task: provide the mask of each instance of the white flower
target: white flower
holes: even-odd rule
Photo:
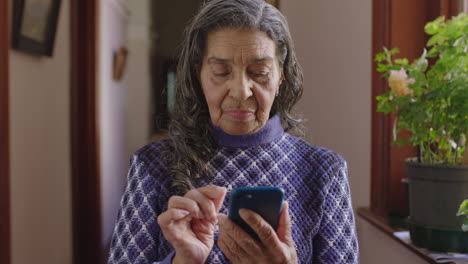
[[[408,84],[412,84],[415,80],[411,78],[412,79],[408,79],[408,77],[404,68],[401,68],[400,71],[390,70],[390,75],[388,79],[389,85],[392,90],[396,95],[401,96],[412,94],[412,90],[408,88]]]

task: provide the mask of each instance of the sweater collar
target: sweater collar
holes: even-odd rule
[[[258,131],[252,134],[240,135],[232,135],[228,134],[223,131],[218,127],[212,124],[214,131],[214,137],[217,144],[221,146],[228,147],[248,147],[261,145],[269,143],[280,137],[284,132],[284,130],[281,124],[281,121],[278,114],[276,114],[268,120],[266,124]]]

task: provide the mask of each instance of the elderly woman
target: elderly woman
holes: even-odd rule
[[[206,2],[187,28],[177,72],[176,111],[170,126],[170,139],[156,142],[141,148],[132,158],[125,192],[123,196],[112,240],[109,263],[354,263],[358,263],[358,248],[345,161],[338,154],[309,144],[285,132],[297,130],[300,120],[294,118],[290,111],[302,94],[302,72],[296,57],[286,20],[277,9],[261,0],[212,0]],[[227,217],[227,195],[237,186],[281,186],[285,191],[285,200],[276,231],[260,215],[248,210],[239,211],[242,217],[258,235],[259,240],[254,239]]]

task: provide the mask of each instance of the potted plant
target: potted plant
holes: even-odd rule
[[[377,111],[385,113],[394,113],[396,117],[394,125],[394,141],[398,144],[406,144],[418,147],[419,156],[406,160],[408,171],[410,214],[408,219],[412,241],[418,246],[438,251],[468,252],[468,236],[461,230],[462,220],[456,216],[458,206],[468,195],[468,165],[464,164],[464,154],[467,149],[468,123],[468,16],[463,13],[448,20],[441,17],[426,24],[424,30],[430,37],[421,56],[410,63],[407,58],[392,58],[399,52],[397,48],[389,50],[384,48],[383,52],[376,55],[375,59],[378,63],[377,71],[382,72],[391,89],[386,93],[377,97],[378,104]],[[408,137],[396,136],[403,130],[411,131]]]

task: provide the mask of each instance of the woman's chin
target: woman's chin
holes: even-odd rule
[[[229,124],[224,124],[219,127],[227,134],[232,135],[242,135],[251,134],[257,132],[259,129],[259,127],[255,125],[258,122],[229,122]]]

